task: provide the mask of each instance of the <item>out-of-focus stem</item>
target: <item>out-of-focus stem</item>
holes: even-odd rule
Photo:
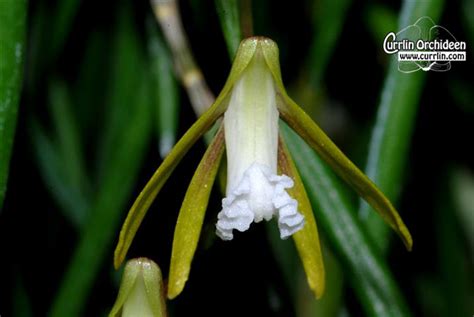
[[[191,102],[193,108],[197,115],[199,116],[213,103],[215,99],[206,82],[200,70],[195,61],[189,46],[187,38],[184,31],[176,0],[151,0],[152,7],[156,18],[159,23],[172,52],[176,72],[186,90]]]
[[[242,0],[241,5],[241,17],[240,15],[241,23],[241,32],[244,38],[253,36],[253,27],[252,6],[252,0]]]
[[[214,102],[215,97],[209,88],[198,65],[196,64],[191,50],[188,44],[187,38],[182,25],[180,12],[179,12],[176,0],[151,0],[151,2],[155,16],[164,34],[170,48],[171,48],[173,61],[175,66],[175,70],[186,90],[191,102],[194,111],[199,118]],[[225,194],[226,174],[226,162],[223,158],[217,177],[221,192]],[[211,130],[205,134],[204,139],[207,145],[211,143],[214,134],[221,123],[221,119],[219,119]]]

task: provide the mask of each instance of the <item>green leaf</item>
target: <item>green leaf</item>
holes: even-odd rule
[[[310,63],[309,68],[311,71],[311,80],[316,86],[320,85],[326,69],[343,28],[346,14],[351,4],[351,0],[342,0],[338,1],[328,0],[315,1],[313,5],[313,36],[310,49]]]
[[[55,14],[51,15],[52,21],[51,30],[54,30],[50,34],[50,38],[48,42],[48,46],[51,60],[54,61],[62,49],[69,33],[71,29],[77,12],[79,8],[79,6],[82,2],[78,0],[70,0],[66,1],[60,1],[56,2],[57,6],[55,9]]]
[[[153,82],[156,85],[154,102],[155,106],[155,117],[157,132],[159,143],[159,149],[161,157],[165,157],[172,148],[176,141],[176,137],[178,126],[179,104],[178,84],[174,76],[172,59],[162,39],[158,34],[154,20],[152,25],[148,23],[148,43]]]
[[[397,201],[401,189],[402,181],[420,97],[427,73],[421,71],[409,74],[401,73],[398,68],[395,56],[391,61],[381,95],[376,119],[369,145],[367,164],[365,170],[367,175],[386,195],[391,201]],[[429,16],[435,21],[439,20],[444,0],[434,0],[432,1],[405,1],[399,17],[399,30],[411,24],[415,23],[418,18],[424,16]],[[388,230],[377,217],[370,212],[371,208],[366,203],[361,201],[358,213],[367,225],[368,231],[373,239],[382,250],[386,250],[388,246]]]
[[[121,122],[123,114],[115,116],[106,116],[104,123],[112,138],[108,139],[112,144],[101,143],[111,152],[103,156],[108,158],[107,164],[103,164],[97,183],[97,188],[95,198],[92,202],[88,220],[82,232],[58,291],[50,312],[50,316],[80,316],[101,265],[111,245],[119,226],[121,218],[134,187],[141,163],[146,152],[151,130],[151,92],[145,66],[142,62],[145,55],[137,41],[138,35],[133,25],[129,9],[121,7],[116,33],[112,73],[117,74],[121,69],[133,68],[133,77],[141,80],[132,81],[124,74],[112,77],[106,102],[109,109],[126,112],[125,120],[121,126],[114,125]]]
[[[67,87],[64,82],[58,81],[52,81],[50,88],[50,111],[55,128],[55,134],[58,140],[54,140],[57,147],[60,162],[60,166],[56,166],[57,170],[62,172],[62,186],[69,192],[72,199],[62,209],[64,213],[68,214],[72,212],[74,215],[67,215],[69,219],[74,219],[74,223],[80,227],[85,223],[86,213],[89,207],[90,196],[88,195],[90,188],[89,181],[87,177],[84,159],[84,155],[78,129],[72,108],[72,104]]]
[[[437,257],[438,275],[442,284],[443,304],[444,309],[440,312],[444,316],[460,316],[469,315],[473,308],[472,297],[474,293],[474,289],[471,282],[474,278],[472,268],[468,263],[472,263],[472,253],[466,252],[464,236],[461,224],[463,220],[457,217],[454,196],[458,187],[454,186],[454,181],[452,173],[442,172],[438,174],[439,179],[437,191],[434,215],[435,221],[434,221]],[[474,221],[470,221],[470,227],[474,225]],[[454,171],[451,168],[449,172]]]
[[[370,3],[365,10],[365,20],[367,29],[371,33],[373,38],[376,45],[380,45],[383,41],[386,35],[390,32],[396,32],[397,26],[397,16],[396,12],[386,5],[377,3]]]
[[[332,247],[337,254],[347,276],[368,316],[409,316],[405,303],[387,267],[376,252],[370,240],[366,235],[360,224],[354,216],[355,212],[346,198],[339,182],[331,170],[311,148],[286,125],[282,125],[283,134],[305,184],[305,187],[317,219]]]
[[[241,39],[241,35],[239,5],[239,1],[235,0],[215,0],[216,9],[219,16],[220,21],[222,30],[224,35],[230,57],[232,61],[239,46]]]
[[[4,0],[0,2],[0,211],[3,204],[6,190],[9,169],[9,165],[17,119],[17,115],[23,76],[23,65],[25,50],[24,42],[25,38],[27,0]]]
[[[96,131],[98,127],[103,127],[103,109],[106,102],[106,97],[110,97],[107,89],[104,89],[104,83],[110,82],[110,68],[117,64],[110,63],[111,57],[110,50],[114,37],[102,30],[91,33],[88,37],[86,46],[85,46],[82,60],[78,61],[79,66],[77,77],[71,88],[71,96],[74,106],[73,112],[75,116],[80,136],[82,140],[93,140],[97,138]],[[112,60],[116,62],[115,56]]]
[[[55,139],[47,137],[46,133],[37,121],[33,119],[30,125],[30,133],[35,149],[35,153],[42,176],[53,197],[68,220],[78,229],[82,227],[86,220],[91,198],[89,181],[86,174],[84,156],[77,126],[72,110],[72,103],[65,83],[54,79],[49,87],[49,107],[55,129],[54,133]]]
[[[141,163],[146,152],[151,130],[150,102],[149,102],[151,93],[145,83],[142,83],[134,102],[127,127],[123,132],[121,147],[117,149],[115,159],[111,161],[99,184],[97,196],[91,207],[90,216],[83,230],[78,243],[59,289],[58,294],[53,305],[51,316],[79,316],[81,311],[84,307],[90,290],[95,280],[101,264],[111,245],[119,226],[121,216],[123,212],[134,187]]]
[[[46,134],[44,130],[37,121],[30,122],[30,133],[38,166],[44,182],[47,186],[56,202],[65,216],[75,228],[80,229],[84,224],[86,220],[86,213],[88,209],[88,202],[68,181],[66,176],[67,172],[65,170],[68,164],[61,157],[59,150]]]
[[[224,150],[224,131],[222,125],[205,153],[191,181],[182,204],[179,214],[174,234],[169,277],[168,290],[168,298],[172,299],[179,295],[182,291],[188,278],[195,251],[197,247],[206,210],[211,192],[218,170]]]
[[[314,292],[315,297],[319,299],[323,295],[325,288],[325,272],[318,231],[312,208],[310,203],[300,176],[291,156],[282,138],[280,136],[278,147],[278,165],[282,173],[292,178],[294,182],[294,186],[287,190],[289,195],[298,202],[298,209],[305,218],[305,223],[303,228],[294,234],[292,236],[304,267],[310,289]]]

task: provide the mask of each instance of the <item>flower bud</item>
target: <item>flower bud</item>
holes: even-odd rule
[[[151,260],[144,258],[137,258],[127,262],[123,275],[118,297],[108,317],[166,317],[166,309],[163,291],[162,275],[158,265]]]

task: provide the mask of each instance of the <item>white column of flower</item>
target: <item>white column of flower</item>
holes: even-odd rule
[[[291,198],[285,189],[293,187],[293,180],[285,175],[277,175],[278,127],[279,114],[276,106],[274,81],[261,52],[257,49],[255,56],[235,84],[231,96],[229,106],[224,117],[224,125],[228,168],[226,198],[222,200],[223,210],[218,214],[217,233],[224,241],[233,239],[232,229],[236,229],[242,232],[248,229],[252,222],[259,222],[264,219],[268,221],[276,214],[281,237],[286,238],[302,228],[304,224],[304,218],[297,210],[297,201]]]

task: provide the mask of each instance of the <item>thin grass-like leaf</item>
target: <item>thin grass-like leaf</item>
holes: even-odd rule
[[[85,223],[90,201],[90,197],[88,194],[90,188],[85,167],[84,156],[78,128],[76,123],[68,90],[64,82],[58,80],[51,83],[50,88],[50,111],[58,138],[55,143],[58,152],[61,166],[56,166],[57,170],[62,172],[62,187],[70,193],[71,200],[62,210],[68,218],[76,220],[73,223],[80,227]],[[66,215],[73,212],[73,215]]]
[[[25,37],[27,0],[6,0],[0,2],[0,211],[2,207],[7,183],[9,169],[9,165],[14,136],[23,75],[23,64],[25,52],[25,47],[24,43]]]
[[[80,64],[76,80],[71,86],[70,94],[74,105],[73,111],[81,140],[92,140],[97,138],[97,127],[103,128],[104,121],[102,119],[103,106],[106,102],[106,97],[110,97],[107,89],[104,89],[104,83],[109,83],[110,68],[116,66],[117,62],[114,56],[114,63],[109,63],[111,57],[110,52],[111,40],[110,36],[106,32],[96,31],[88,37],[87,45],[84,49],[84,54]]]
[[[75,188],[71,187],[65,175],[64,166],[66,164],[60,155],[58,147],[52,142],[38,122],[32,121],[30,124],[30,133],[34,147],[35,157],[41,174],[44,181],[64,215],[76,229],[81,229],[86,220],[86,214],[88,203],[80,193]]]
[[[386,79],[381,93],[379,106],[369,145],[367,164],[365,168],[365,173],[385,194],[391,201],[396,201],[400,192],[412,133],[414,127],[418,104],[427,73],[421,71],[408,75],[399,71],[395,56],[391,61]],[[435,21],[439,19],[442,9],[444,0],[436,0],[432,1],[405,1],[400,13],[398,26],[400,30],[415,22],[419,17],[428,16]],[[388,230],[379,218],[372,215],[370,206],[361,200],[358,211],[359,215],[367,225],[369,232],[373,239],[382,250],[386,250],[388,246]]]
[[[240,18],[239,9],[239,1],[235,0],[215,0],[216,9],[219,16],[220,21],[222,30],[224,35],[231,61],[233,59],[238,48],[241,40]]]
[[[142,63],[145,55],[137,41],[138,37],[130,16],[131,11],[125,5],[120,11],[113,50],[114,54],[112,74],[117,74],[122,69],[133,68],[133,76],[140,80],[130,81],[130,77],[121,75],[111,77],[108,97],[106,101],[108,108],[118,112],[117,117],[106,116],[104,124],[109,127],[110,142],[103,151],[109,151],[102,158],[107,157],[107,161],[103,165],[97,180],[97,190],[90,211],[90,215],[74,251],[69,265],[63,278],[49,314],[54,317],[73,316],[81,316],[92,287],[108,249],[111,245],[119,226],[120,220],[132,191],[144,156],[146,152],[151,130],[151,112],[149,78]],[[120,126],[114,126],[122,121],[116,118],[122,116],[124,110],[126,114],[126,121]]]
[[[144,82],[138,88],[136,99],[133,103],[133,109],[130,113],[129,120],[127,127],[123,132],[121,147],[117,149],[115,159],[110,162],[108,168],[103,174],[96,197],[90,211],[91,216],[84,227],[80,239],[74,252],[71,261],[63,278],[50,315],[55,317],[70,316],[80,316],[105,255],[113,240],[119,227],[121,216],[135,184],[140,165],[146,152],[147,146],[151,132],[151,111],[149,86]]]
[[[320,0],[322,1],[312,2],[313,20],[314,35],[311,42],[310,53],[310,69],[311,81],[316,87],[320,85],[333,51],[337,43],[346,21],[346,15],[349,10],[352,0],[346,0],[335,1],[331,0]]]
[[[376,44],[382,43],[386,35],[390,32],[394,32],[397,28],[397,16],[396,11],[384,4],[378,4],[372,3],[367,6],[365,14],[365,20],[367,27],[367,29],[371,32],[373,39]]]
[[[193,257],[198,244],[202,226],[210,195],[224,150],[224,132],[223,127],[221,127],[206,151],[191,181],[182,204],[178,218],[174,234],[170,268],[168,288],[168,298],[172,299],[179,295],[182,291],[188,278]]]
[[[440,276],[441,288],[443,291],[444,304],[440,313],[444,316],[458,316],[469,315],[474,307],[471,296],[473,294],[472,281],[474,277],[473,271],[469,269],[467,263],[472,263],[472,259],[473,253],[465,252],[464,243],[465,242],[461,223],[462,219],[458,218],[456,213],[455,196],[457,187],[453,185],[452,175],[445,172],[440,175],[441,180],[437,189],[438,195],[436,195],[437,201],[434,213],[435,223],[435,229],[438,271]],[[470,224],[471,228],[474,223],[471,220]]]
[[[387,267],[376,252],[370,240],[355,217],[351,205],[345,196],[340,183],[331,170],[311,148],[293,131],[287,126],[282,124],[283,134],[296,163],[305,185],[306,190],[319,224],[337,255],[351,284],[360,300],[367,315],[375,317],[384,316],[390,317],[410,315],[403,298],[394,281]]]
[[[56,3],[57,5],[54,15],[50,15],[53,17],[52,22],[51,29],[55,31],[51,33],[51,37],[49,43],[48,43],[50,51],[49,51],[51,60],[55,60],[57,56],[63,47],[69,33],[71,29],[76,15],[80,5],[82,2],[78,0],[71,0],[67,1],[60,1]]]

